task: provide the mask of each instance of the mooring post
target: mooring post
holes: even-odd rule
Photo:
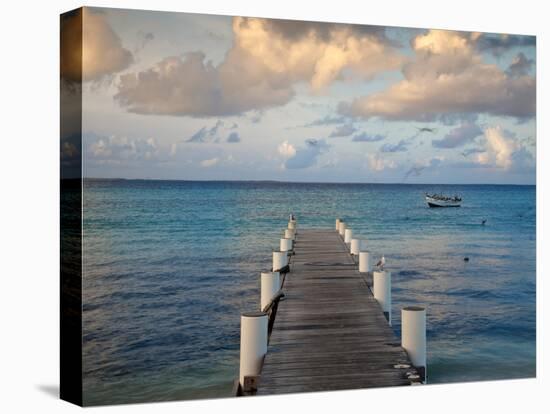
[[[373,294],[375,298],[379,303],[386,318],[390,326],[392,325],[391,318],[391,271],[374,271],[373,276]]]
[[[273,251],[273,260],[272,271],[275,272],[279,271],[285,267],[288,263],[288,255],[286,251]]]
[[[339,229],[339,235],[342,237],[344,237],[346,227],[347,227],[345,222],[341,221],[340,220]]]
[[[288,229],[295,230],[296,228],[296,221],[289,221],[288,224]]]
[[[285,229],[284,234],[284,238],[295,240],[295,230],[289,229]]]
[[[280,272],[261,272],[261,291],[260,310],[263,310],[271,301],[280,289]]]
[[[403,307],[401,313],[402,323],[402,346],[406,351],[413,364],[417,369],[423,382],[427,381],[426,346],[426,311],[424,307],[418,306]]]
[[[284,238],[280,239],[280,251],[283,252],[288,252],[292,251],[292,239],[288,238]]]
[[[359,272],[362,273],[368,273],[372,272],[372,266],[370,252],[368,251],[360,251],[359,256]]]
[[[254,391],[257,387],[257,377],[261,371],[263,359],[267,352],[268,330],[268,315],[263,312],[249,312],[241,314],[240,363],[239,382],[243,391],[246,392]]]
[[[350,245],[352,239],[353,233],[352,229],[348,228],[345,229],[344,237],[344,241],[349,247],[349,243]]]
[[[351,240],[350,249],[350,253],[353,255],[358,256],[360,252],[361,248],[361,242],[363,242],[359,239],[353,239]]]
[[[338,218],[336,220],[336,224],[335,228],[337,232],[339,229],[339,227],[341,220],[342,219]]]

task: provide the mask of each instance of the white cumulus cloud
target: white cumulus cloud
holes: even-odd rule
[[[367,157],[368,166],[370,170],[378,172],[382,171],[386,169],[396,168],[397,164],[394,160],[385,159],[379,154],[368,154]]]
[[[341,103],[340,113],[366,118],[375,117],[397,120],[410,120],[429,121],[451,115],[484,113],[522,118],[531,117],[535,112],[535,98],[536,82],[534,76],[510,76],[494,64],[485,62],[476,45],[480,38],[479,34],[437,30],[431,30],[414,38],[412,44],[415,55],[411,61],[403,66],[404,79],[393,84],[386,90],[356,99],[350,103]]]
[[[501,127],[490,127],[485,130],[485,137],[487,141],[486,152],[486,159],[493,162],[498,167],[505,168],[510,168],[512,164],[512,157],[515,151],[519,149],[519,146],[513,137],[505,132]]]
[[[214,166],[219,163],[220,159],[218,157],[214,157],[216,158],[206,159],[201,161],[200,164],[202,167],[206,168]]]
[[[307,139],[304,146],[302,146],[289,148],[288,149],[289,154],[293,152],[293,155],[287,158],[284,164],[284,168],[289,169],[301,169],[310,167],[315,165],[320,155],[326,152],[329,148],[329,146],[325,140]]]
[[[512,133],[498,126],[486,128],[484,132],[485,144],[483,151],[476,153],[474,158],[474,162],[480,165],[513,171],[524,171],[533,170],[535,166],[535,159],[533,155],[524,144],[526,140],[520,140]]]
[[[91,134],[86,134],[85,139],[91,141],[88,146],[89,150],[87,152],[93,159],[104,160],[149,160],[155,158],[160,152],[155,139],[150,137],[146,139],[136,138],[130,138],[126,136],[121,136],[113,135],[108,137],[98,136]]]
[[[213,65],[202,52],[189,53],[182,57],[176,56],[166,57],[150,68],[136,73],[121,75],[115,99],[130,112],[145,114],[157,114],[201,117],[232,115],[287,104],[295,94],[294,85],[300,83],[308,83],[312,91],[318,92],[344,75],[368,79],[383,71],[400,68],[403,59],[378,28],[350,25],[235,17],[233,21],[233,46],[220,64]]]
[[[75,81],[81,79],[85,81],[94,81],[127,68],[134,60],[132,53],[122,45],[122,41],[114,31],[109,23],[105,14],[92,8],[84,7],[80,11],[76,11],[65,16],[61,23],[61,29],[64,34],[61,39],[61,72],[64,79]]]
[[[290,158],[296,155],[296,151],[295,147],[286,140],[285,141],[281,143],[278,147],[278,153],[285,158]]]

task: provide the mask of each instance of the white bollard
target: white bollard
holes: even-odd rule
[[[273,251],[273,260],[272,271],[277,272],[288,264],[288,256],[286,251],[283,252],[279,251]]]
[[[287,238],[284,238],[280,239],[280,251],[283,252],[287,252],[292,250],[292,239]]]
[[[280,289],[280,272],[261,272],[261,291],[260,310],[263,310],[271,301]]]
[[[390,326],[392,325],[391,320],[391,271],[374,271],[373,276],[373,294],[375,298],[379,303]]]
[[[353,233],[352,229],[348,228],[345,229],[344,238],[344,242],[347,244],[351,243],[351,238],[352,240]]]
[[[338,217],[336,220],[336,224],[335,228],[337,232],[339,229],[339,225],[341,221],[340,217],[339,219]]]
[[[296,222],[294,221],[289,221],[288,224],[288,229],[295,230],[296,228]]]
[[[357,256],[359,255],[361,247],[361,240],[359,239],[353,239],[351,240],[350,249],[350,253]]]
[[[295,240],[295,230],[290,229],[286,229],[284,232],[284,238]]]
[[[339,225],[339,232],[340,236],[344,237],[345,230],[347,226],[346,225],[342,220]]]
[[[239,380],[241,387],[244,387],[244,376],[256,376],[260,374],[264,357],[267,352],[268,328],[268,317],[266,313],[260,312],[250,312],[241,314],[240,363],[240,367]]]
[[[424,307],[416,306],[403,307],[401,312],[402,324],[402,339],[401,344],[406,351],[414,366],[418,369],[424,383],[427,377],[426,354],[426,311]]]
[[[370,252],[366,251],[360,251],[359,256],[359,272],[363,273],[367,273],[372,272],[372,266]]]

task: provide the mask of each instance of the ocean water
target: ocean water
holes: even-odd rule
[[[323,184],[260,182],[204,182],[125,180],[86,180],[83,203],[83,295],[84,403],[90,405],[230,396],[233,380],[238,374],[240,312],[257,308],[259,301],[259,272],[271,266],[271,250],[276,248],[290,212],[296,213],[301,227],[334,228],[335,217],[341,217],[353,228],[354,234],[366,238],[375,257],[384,254],[392,274],[393,328],[400,337],[400,308],[413,303],[427,306],[428,369],[429,383],[438,383],[532,377],[536,375],[536,189],[532,186]],[[462,195],[464,202],[460,209],[428,209],[423,199],[424,191]]]

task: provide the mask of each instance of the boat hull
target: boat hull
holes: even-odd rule
[[[430,197],[426,197],[426,201],[429,207],[432,208],[453,207],[460,207],[461,205],[461,201],[454,200],[450,199],[439,199]]]
[[[430,208],[435,208],[452,207],[460,207],[460,204],[444,204],[444,205],[428,201],[427,203]]]

